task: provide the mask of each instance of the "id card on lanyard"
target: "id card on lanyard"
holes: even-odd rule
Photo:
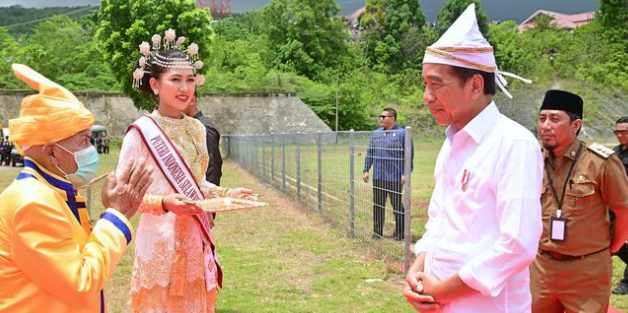
[[[550,185],[553,195],[558,204],[556,215],[550,218],[550,239],[553,241],[562,241],[566,240],[567,232],[567,223],[568,219],[562,215],[562,207],[567,186],[568,182],[572,182],[571,175],[572,171],[576,164],[579,159],[583,144],[580,141],[578,150],[568,172],[564,183],[561,197],[559,198],[552,179],[547,166],[545,166],[546,172]]]

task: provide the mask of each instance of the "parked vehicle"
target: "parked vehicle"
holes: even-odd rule
[[[12,148],[10,154],[10,159],[11,165],[12,167],[16,167],[18,163],[22,165],[20,166],[24,166],[24,159],[22,155],[14,148]]]

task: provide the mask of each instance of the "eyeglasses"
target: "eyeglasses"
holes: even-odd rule
[[[620,135],[625,136],[628,134],[628,130],[615,130],[614,133],[616,135],[622,134]]]
[[[392,117],[393,116],[381,115],[379,116],[380,120],[383,120],[388,117]]]

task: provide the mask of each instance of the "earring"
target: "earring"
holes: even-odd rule
[[[159,94],[159,90],[156,89],[152,91],[155,93],[153,94],[158,95]]]

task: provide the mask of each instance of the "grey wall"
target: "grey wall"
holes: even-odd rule
[[[276,94],[270,95],[221,95],[205,96],[200,99],[199,104],[204,114],[210,118],[223,135],[242,134],[256,134],[331,131],[329,127],[321,120],[297,97],[293,95]],[[111,136],[122,138],[127,126],[140,116],[148,112],[136,110],[130,99],[123,95],[114,93],[77,93],[76,96],[93,112],[97,124],[105,125],[108,129]],[[35,93],[31,91],[0,91],[0,123],[8,128],[8,120],[19,116],[21,100],[27,95]]]
[[[273,95],[234,95],[201,97],[199,104],[204,114],[214,121],[223,134],[255,134],[311,132],[321,131],[326,132],[331,132],[330,128],[321,120],[317,117],[315,113],[296,96],[288,94],[277,94]]]

